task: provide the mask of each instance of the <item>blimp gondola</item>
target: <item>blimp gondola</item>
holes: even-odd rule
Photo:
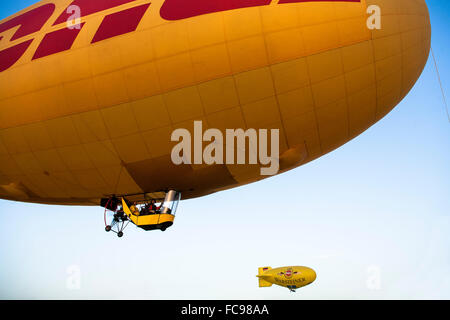
[[[148,199],[139,203],[130,201],[123,197],[120,199],[116,197],[112,197],[106,200],[106,203],[102,204],[105,208],[104,218],[105,224],[105,231],[116,233],[119,238],[123,237],[124,231],[130,222],[136,226],[146,231],[155,230],[159,230],[164,231],[173,225],[179,202],[181,198],[181,193],[171,190],[167,192],[164,200],[154,199]],[[160,206],[156,205],[157,201],[161,201]]]

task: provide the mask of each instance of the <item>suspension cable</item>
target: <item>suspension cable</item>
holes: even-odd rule
[[[431,51],[435,67],[439,83],[445,108],[446,108],[447,117],[450,124],[450,115],[448,105],[446,100],[445,93],[441,79],[438,66],[437,63],[434,53],[433,48],[431,48]]]

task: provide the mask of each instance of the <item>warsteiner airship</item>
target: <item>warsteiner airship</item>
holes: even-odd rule
[[[316,278],[316,274],[314,270],[310,268],[302,266],[294,266],[290,267],[281,267],[273,269],[270,267],[263,267],[258,269],[259,287],[270,287],[274,284],[284,287],[288,288],[291,292],[295,292],[297,288],[298,289],[314,282]]]
[[[123,197],[128,201],[130,212],[133,205],[148,205],[154,199],[162,203],[171,189],[176,198],[189,199],[254,182],[269,176],[260,174],[263,162],[202,162],[197,159],[181,162],[173,161],[172,152],[178,143],[172,139],[176,130],[183,129],[194,136],[198,135],[196,124],[225,136],[228,129],[276,130],[279,134],[277,161],[279,173],[298,167],[337,148],[363,132],[387,114],[406,96],[420,75],[429,55],[431,32],[428,10],[424,0],[337,0],[331,1],[277,0],[151,0],[44,0],[0,22],[0,198],[34,203],[68,205],[99,205],[120,210]],[[201,140],[191,140],[193,150],[206,147],[206,133]],[[251,159],[258,151],[244,142],[245,156]],[[241,146],[227,141],[224,149],[235,151]],[[120,222],[127,217],[123,210],[114,217]],[[157,207],[146,208],[147,212],[158,212]]]

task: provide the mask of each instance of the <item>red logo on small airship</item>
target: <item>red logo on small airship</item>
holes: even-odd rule
[[[290,278],[292,276],[293,272],[291,268],[290,268],[286,270],[285,275],[286,278]]]

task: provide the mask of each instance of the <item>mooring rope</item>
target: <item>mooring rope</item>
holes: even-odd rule
[[[448,116],[448,120],[450,123],[450,117],[448,105],[446,99],[444,90],[440,75],[439,70],[436,59],[434,53],[433,49],[431,47],[431,51],[435,67],[439,83],[445,108],[446,108],[447,118]]]

